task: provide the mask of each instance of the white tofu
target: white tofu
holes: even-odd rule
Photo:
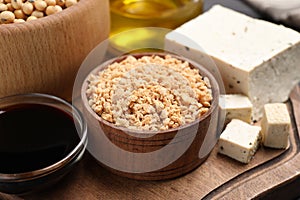
[[[224,84],[227,93],[241,93],[249,97],[253,105],[253,120],[259,120],[262,116],[263,105],[267,103],[286,101],[292,88],[300,79],[300,34],[291,29],[265,21],[252,18],[232,10],[217,5],[208,11],[167,34],[165,37],[165,49],[169,51],[189,58],[205,66],[214,73],[214,65],[207,55],[211,56],[220,71]]]
[[[281,103],[275,103],[271,104],[266,104],[264,107],[264,113],[261,124],[262,129],[261,134],[262,132],[263,144],[264,146],[273,148],[284,149],[288,147],[289,136],[291,123],[289,113],[285,104]]]
[[[225,112],[225,124],[229,123],[232,119],[238,119],[244,121],[248,123],[251,123],[251,118],[253,106],[251,102],[247,96],[239,94],[227,94],[225,95],[220,95],[219,105],[221,112]]]
[[[257,126],[254,126],[242,121],[237,119],[233,119],[226,127],[222,133],[219,140],[218,148],[218,152],[222,154],[226,155],[234,159],[243,163],[249,163],[252,158],[256,152],[259,146],[261,138],[260,132],[261,128]]]

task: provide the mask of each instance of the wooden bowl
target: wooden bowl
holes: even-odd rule
[[[203,66],[179,56],[172,55],[181,60],[187,60],[192,68],[198,68],[202,76],[206,77],[210,80],[213,98],[209,111],[193,122],[179,127],[163,131],[146,131],[132,130],[127,128],[115,126],[114,124],[104,120],[91,109],[87,99],[86,92],[88,85],[88,77],[84,82],[81,90],[83,106],[83,112],[88,122],[89,130],[89,141],[88,150],[99,162],[103,166],[115,174],[134,179],[143,180],[160,180],[174,178],[187,173],[199,166],[206,159],[216,143],[218,138],[218,110],[219,88],[215,79]],[[100,71],[105,69],[108,65],[114,62],[120,62],[128,56],[126,55],[105,62],[93,70],[90,74],[96,74]],[[150,55],[154,54],[163,57],[167,54],[161,53],[142,53],[132,55],[138,58],[145,55]],[[153,164],[153,168],[148,166]],[[143,162],[139,159],[145,159]]]
[[[109,0],[80,0],[79,3],[62,11],[62,12],[32,21],[23,23],[0,25],[0,97],[21,93],[36,92],[52,94],[67,99],[71,99],[72,90],[77,71],[87,54],[99,43],[108,37],[110,24],[109,15]]]

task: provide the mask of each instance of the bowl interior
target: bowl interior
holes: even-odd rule
[[[105,120],[92,110],[87,100],[86,91],[88,87],[88,80],[90,75],[92,74],[94,75],[103,70],[107,68],[107,66],[111,64],[116,62],[120,62],[126,59],[128,55],[121,56],[107,61],[98,66],[93,70],[90,73],[85,80],[82,86],[81,91],[83,103],[85,107],[91,115],[101,123],[105,125],[129,134],[140,138],[143,135],[149,137],[149,135],[165,134],[171,132],[177,131],[186,127],[191,126],[200,122],[204,119],[211,115],[211,114],[218,106],[219,96],[220,92],[219,91],[219,87],[217,82],[213,75],[206,69],[201,65],[193,61],[183,57],[176,55],[168,53],[154,52],[146,52],[142,53],[129,54],[138,59],[144,56],[153,56],[151,55],[159,56],[164,58],[167,55],[171,55],[176,58],[182,61],[188,61],[191,68],[195,68],[199,69],[201,75],[208,78],[210,82],[211,86],[212,94],[213,100],[212,98],[210,109],[203,115],[199,118],[192,122],[178,127],[160,131],[149,131],[141,130],[129,129],[125,127],[117,126]]]

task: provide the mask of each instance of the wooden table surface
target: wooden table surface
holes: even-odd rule
[[[187,175],[175,179],[164,181],[138,181],[120,177],[112,174],[97,164],[93,157],[87,151],[81,162],[62,180],[51,188],[32,194],[24,196],[17,196],[4,194],[0,193],[0,200],[50,200],[54,199],[65,200],[89,200],[108,199],[137,200],[141,199],[158,200],[170,199],[175,200],[180,199],[184,200],[215,199],[248,199],[252,198],[257,199],[293,199],[300,195],[300,190],[298,189],[300,185],[300,142],[299,138],[300,122],[300,86],[298,85],[292,92],[290,100],[287,104],[291,113],[292,124],[289,150],[275,150],[261,147],[251,162],[247,165],[239,163],[225,156],[219,155],[215,148],[205,163]],[[244,9],[247,7],[240,7],[237,9]],[[255,14],[255,11],[246,11]]]
[[[78,200],[85,199],[94,200],[101,199],[108,200],[112,199],[133,200],[140,200],[144,199],[155,200],[161,200],[168,199],[177,200],[220,199],[293,199],[300,195],[299,187],[300,185],[300,157],[299,153],[300,149],[299,135],[300,123],[300,84],[292,92],[290,101],[286,102],[291,112],[292,124],[290,132],[290,147],[286,150],[277,150],[260,147],[254,158],[249,164],[245,165],[231,159],[225,156],[219,155],[216,148],[212,152],[206,162],[195,170],[188,174],[171,180],[161,181],[138,181],[120,177],[112,174],[103,168],[91,157],[89,153],[85,154],[82,161],[61,181],[52,187],[39,192],[24,196],[18,196],[3,194],[0,193],[0,200],[50,200],[54,199],[69,200]]]

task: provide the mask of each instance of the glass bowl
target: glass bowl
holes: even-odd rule
[[[1,139],[0,144],[0,161],[2,166],[0,166],[0,192],[12,194],[26,194],[46,187],[56,182],[69,172],[72,168],[82,157],[87,144],[87,126],[85,121],[79,111],[73,106],[67,102],[57,97],[45,94],[32,93],[30,94],[22,94],[0,98],[0,135]]]

